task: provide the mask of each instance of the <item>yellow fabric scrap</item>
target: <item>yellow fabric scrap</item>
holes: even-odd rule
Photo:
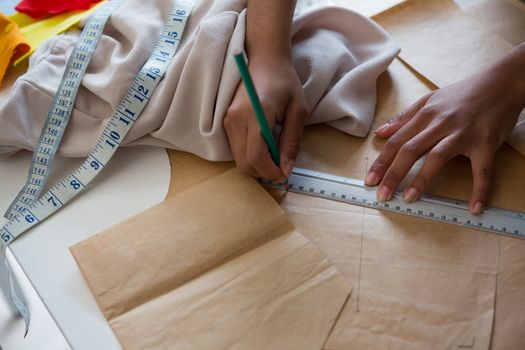
[[[0,13],[0,86],[4,76],[11,62],[26,54],[30,49],[30,47],[26,39],[25,39],[16,23],[9,18]]]
[[[66,31],[70,28],[76,25],[82,20],[91,14],[104,4],[104,1],[103,1],[92,6],[89,10],[69,12],[39,20],[35,20],[29,16],[22,13],[16,13],[9,17],[19,26],[19,27],[27,42],[30,46],[30,50],[15,61],[14,65],[17,66],[28,57],[46,40],[54,35],[60,34]]]

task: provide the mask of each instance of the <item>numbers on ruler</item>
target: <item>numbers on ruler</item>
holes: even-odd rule
[[[80,79],[80,74],[78,72],[68,71],[68,72],[67,76],[71,78],[78,79]]]
[[[65,107],[67,108],[71,106],[72,102],[61,98],[57,100],[57,104],[60,106]]]
[[[126,115],[128,116],[133,120],[135,118],[136,112],[131,111],[131,110],[127,108],[124,110]]]
[[[160,69],[156,67],[153,67],[146,70],[148,71],[146,74],[146,76],[150,78],[153,82],[154,81],[158,78],[156,77],[160,77],[160,73],[161,71]],[[142,100],[141,103],[143,102]]]
[[[24,227],[16,227],[14,232],[6,228],[2,231],[2,238],[7,241],[11,240],[22,232],[16,230],[25,229],[36,224],[65,204],[74,195],[73,190],[79,191],[86,187],[85,181],[89,181],[94,174],[84,173],[88,171],[101,171],[127,133],[147,102],[168,66],[168,62],[173,58],[189,11],[183,10],[172,10],[171,16],[185,16],[175,18],[164,26],[163,33],[147,63],[141,69],[127,95],[113,116],[87,162],[74,172],[61,184],[69,195],[62,198],[50,191],[34,203],[34,207],[30,207],[24,203],[31,205],[43,186],[53,159],[52,155],[59,143],[73,106],[75,96],[85,70],[98,41],[106,20],[110,13],[109,8],[114,9],[121,1],[112,1],[117,5],[104,7],[99,15],[95,14],[89,22],[68,62],[67,70],[63,77],[62,82],[54,100],[54,104],[48,114],[48,120],[42,133],[41,142],[38,148],[41,152],[36,154],[31,173],[32,177],[17,200],[13,207],[19,209],[20,224],[24,220]]]
[[[129,120],[123,117],[120,117],[119,120],[120,121],[124,123],[125,124],[127,125],[125,126],[129,126],[129,125],[131,121],[132,120]]]
[[[27,221],[25,222],[32,223],[36,220],[35,217],[30,214],[28,214],[23,218]]]
[[[33,188],[28,188],[26,192],[28,194],[32,196],[35,196],[37,193],[37,189]]]
[[[39,147],[38,152],[40,153],[49,154],[51,152],[51,148],[47,146],[42,145],[40,146]]]
[[[58,205],[56,201],[55,197],[52,196],[48,198],[47,201],[47,202],[51,204],[55,207],[59,206]]]
[[[138,91],[142,93],[146,96],[149,94],[149,89],[146,89],[143,85],[139,85],[138,87]]]
[[[87,59],[87,55],[83,53],[78,52],[75,54],[75,58],[79,60],[84,61]]]
[[[75,88],[76,86],[76,81],[73,79],[67,79],[66,81],[65,79],[64,86],[67,88]]]
[[[43,165],[47,165],[48,161],[48,159],[44,157],[38,156],[36,158],[36,162],[39,164]]]
[[[93,160],[93,162],[92,160],[90,164],[91,168],[93,168],[94,170],[98,170],[100,169],[100,165],[97,161]]]
[[[8,242],[12,239],[12,236],[8,233],[4,231],[3,233],[2,231],[2,236],[0,237],[4,240],[3,241],[7,243]]]
[[[115,131],[111,131],[110,134],[110,138],[115,141],[118,141],[115,143],[108,139],[106,139],[106,144],[107,144],[113,148],[115,148],[117,145],[120,138],[120,134],[119,133]]]
[[[141,103],[143,103],[145,99],[145,98],[140,95],[136,94],[134,94],[134,98],[140,102]]]
[[[80,70],[84,67],[83,66],[81,63],[77,62],[72,62],[71,68],[72,67],[74,69]]]
[[[71,187],[75,190],[78,190],[81,186],[81,185],[78,181],[74,179],[75,180],[71,180],[70,183]]]
[[[46,132],[48,132],[46,133],[53,136],[57,136],[59,133],[59,129],[57,129],[53,127],[48,127]]]
[[[41,186],[43,182],[42,179],[32,178],[31,181],[32,184],[36,186]]]
[[[40,168],[42,167],[35,166],[33,172],[37,175],[43,175],[41,176],[45,175],[46,171],[46,169],[44,168]]]

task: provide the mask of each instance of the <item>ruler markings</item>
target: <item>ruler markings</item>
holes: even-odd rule
[[[288,181],[288,190],[294,192],[371,208],[432,220],[514,237],[525,239],[525,214],[520,212],[495,208],[487,208],[480,216],[473,216],[469,211],[468,203],[456,200],[439,197],[423,196],[419,201],[409,204],[404,202],[401,193],[396,193],[390,202],[381,203],[377,201],[375,189],[364,186],[363,181],[300,168],[295,168]],[[264,180],[263,183],[279,188],[284,186]]]

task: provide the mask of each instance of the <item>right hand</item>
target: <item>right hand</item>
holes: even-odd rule
[[[308,115],[307,107],[302,86],[291,61],[281,60],[264,60],[250,60],[249,68],[250,73],[270,128],[276,123],[283,125],[278,145],[280,153],[280,164],[277,166],[272,159],[266,143],[263,138],[252,106],[243,83],[240,82],[223,122],[237,167],[243,172],[250,175],[280,182],[284,182],[290,175],[299,150],[305,122]]]

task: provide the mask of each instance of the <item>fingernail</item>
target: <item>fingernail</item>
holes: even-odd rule
[[[478,216],[476,215],[480,215],[483,212],[484,208],[483,204],[479,201],[477,202],[476,202],[472,210],[472,214]]]
[[[392,194],[391,190],[387,187],[383,185],[381,185],[378,190],[377,193],[377,198],[379,202],[385,202],[391,199],[392,195]]]
[[[291,175],[293,170],[294,162],[293,160],[289,160],[286,162],[285,173],[286,177],[292,176]]]
[[[390,124],[391,123],[387,123],[377,129],[375,131],[376,134],[379,133],[383,132]]]
[[[419,195],[419,193],[415,188],[411,187],[403,193],[403,198],[406,203],[410,203],[414,202],[418,199]]]
[[[365,184],[368,186],[375,186],[379,181],[379,177],[377,173],[372,171],[368,173],[365,178]]]

